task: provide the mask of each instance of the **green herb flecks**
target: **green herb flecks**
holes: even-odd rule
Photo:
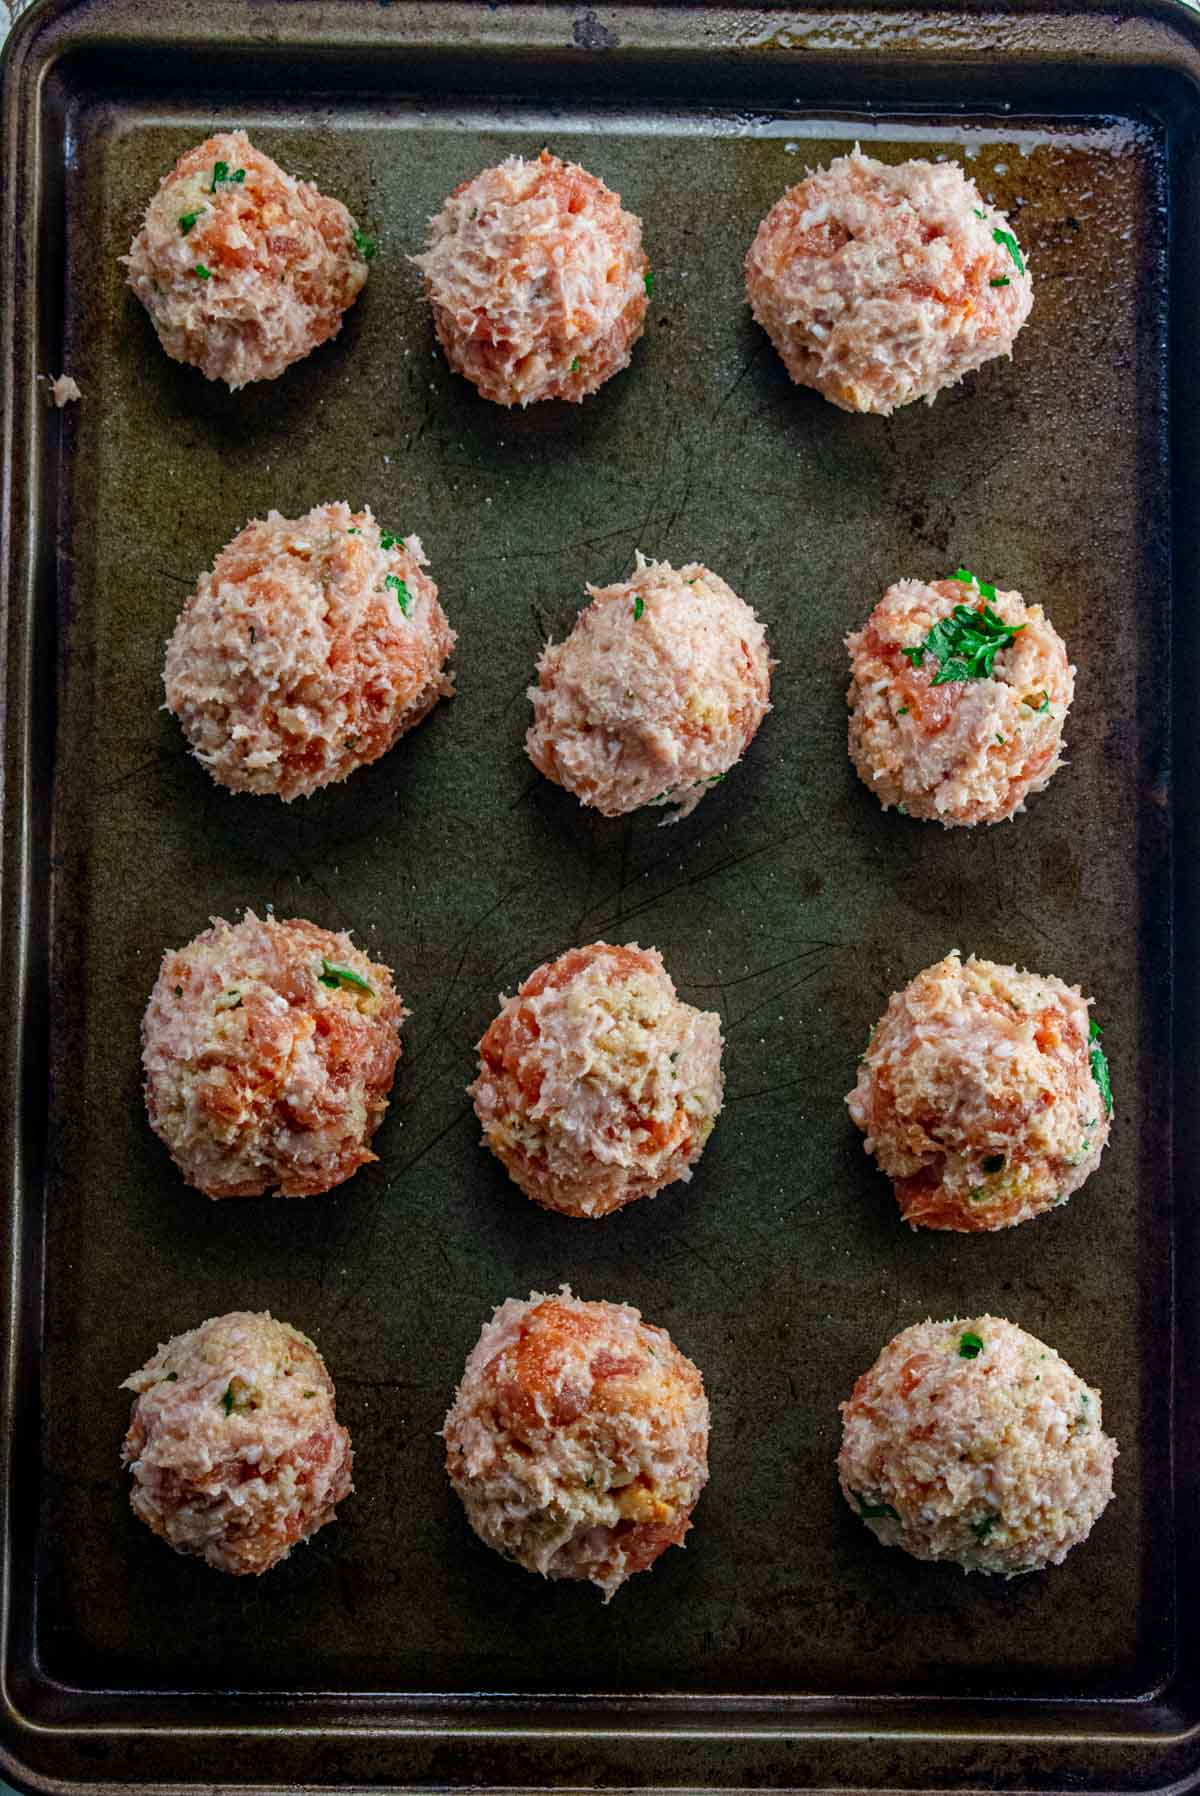
[[[201,214],[197,211],[178,216],[178,226],[181,234],[186,235],[191,231]]]
[[[955,571],[952,577],[956,580],[969,585],[974,585],[985,600],[994,601],[996,597],[996,589],[994,585],[979,580],[977,576],[970,570],[960,566]]]
[[[644,611],[644,600],[642,596],[638,595],[635,600],[633,608],[633,618],[635,622],[640,621]]]
[[[888,1519],[900,1522],[900,1516],[893,1506],[887,1503],[869,1504],[859,1492],[851,1492],[858,1507],[859,1518],[865,1520]]]
[[[998,745],[1006,745],[1006,738],[1001,734],[997,733],[997,734],[995,739]]]
[[[580,366],[579,357],[574,357],[571,363],[569,371],[573,374],[580,372]]]
[[[231,173],[228,164],[223,161],[218,161],[214,164],[212,183],[208,191],[212,194],[216,193],[219,186],[228,185],[240,185],[244,183],[246,176],[246,170],[242,168],[236,170]]]
[[[972,1531],[977,1541],[981,1543],[987,1540],[997,1524],[998,1517],[994,1514],[990,1514],[971,1524]]]
[[[410,608],[410,595],[405,581],[397,575],[389,574],[385,579],[385,586],[393,591],[403,614],[408,617]]]
[[[1025,275],[1026,267],[1017,241],[1011,232],[998,228],[993,231],[993,240],[1006,248],[1019,273]]]
[[[368,982],[353,969],[343,964],[331,962],[327,959],[322,959],[322,971],[318,977],[321,983],[332,989],[337,989],[343,986],[351,986],[370,993],[373,989]]]
[[[158,1382],[171,1382],[173,1383],[178,1381],[178,1374],[175,1370],[165,1374],[163,1378]]]
[[[652,297],[654,288],[654,276],[653,272],[646,272],[644,276],[644,287],[647,298]]]
[[[1103,1049],[1098,1045],[1103,1034],[1103,1030],[1093,1018],[1089,1023],[1089,1041],[1092,1045],[1090,1056],[1091,1071],[1104,1103],[1106,1116],[1112,1116],[1113,1104],[1109,1067]]]
[[[377,248],[377,240],[373,237],[356,228],[352,234],[354,246],[361,260],[369,262],[374,258]]]
[[[909,714],[909,706],[903,706],[898,709],[896,716],[904,716]]]
[[[984,1158],[982,1162],[983,1171],[988,1174],[994,1174],[1003,1170],[1006,1163],[1006,1157],[1002,1154],[994,1154]]]
[[[382,533],[380,539],[380,546],[383,551],[388,551],[396,547],[404,547],[404,537],[389,533]]]
[[[223,1395],[221,1401],[224,1412],[227,1417],[233,1412],[235,1401],[232,1382],[230,1382]]]
[[[990,278],[989,285],[993,288],[1000,288],[1007,287],[1010,283],[1010,277],[1006,276]]]
[[[183,993],[183,985],[177,984],[174,988],[174,995],[178,998],[182,997]]]
[[[973,208],[974,215],[981,220],[986,221],[987,215],[985,211],[979,208]]]
[[[302,1398],[307,1399],[315,1398],[317,1394],[316,1390],[312,1389],[307,1389],[302,1392]]]
[[[347,529],[347,534],[360,534],[360,528],[355,526],[349,526]]]
[[[983,1351],[984,1343],[981,1337],[973,1331],[965,1331],[960,1338],[958,1348],[958,1356],[972,1361]]]
[[[907,805],[902,801],[896,807],[899,815],[904,816],[908,815]]]
[[[966,605],[956,606],[949,617],[937,621],[921,645],[901,650],[915,668],[920,668],[927,653],[938,661],[938,670],[932,681],[933,686],[954,682],[991,678],[996,654],[1011,644],[1024,625],[1009,626],[986,603],[979,612]],[[994,589],[979,589],[986,595]]]
[[[212,278],[212,273],[206,266],[201,263],[194,266],[193,273],[199,278],[206,281]]]
[[[1048,692],[1043,689],[1040,704],[1035,702],[1034,696],[1025,696],[1021,702],[1035,712],[1036,716],[1048,712],[1050,708]]]

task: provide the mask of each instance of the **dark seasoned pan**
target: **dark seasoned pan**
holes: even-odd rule
[[[5,1370],[5,1766],[41,1788],[419,1784],[1144,1788],[1200,1769],[1194,1670],[1196,1435],[1194,1304],[1196,743],[1195,110],[1200,41],[1182,6],[876,12],[232,3],[161,12],[100,0],[23,19],[6,58],[4,272],[6,709],[3,922],[9,1309]],[[212,787],[159,707],[162,643],[197,572],[249,516],[344,496],[423,536],[459,639],[459,697],[353,784],[286,809]],[[492,1303],[558,1282],[638,1305],[703,1366],[713,1406],[713,1477],[689,1544],[603,1609],[591,1590],[545,1585],[498,1562],[471,1539],[444,1480],[435,1436],[465,1353]],[[141,1114],[137,1027],[161,950],[249,903],[347,928],[392,965],[413,1015],[379,1164],[321,1200],[211,1205],[184,1189]],[[740,261],[760,214],[792,179],[860,138],[880,155],[955,154],[1017,219],[1038,295],[1015,358],[892,420],[850,418],[792,387],[742,305]],[[909,1235],[843,1111],[858,1052],[889,991],[953,946],[1059,973],[1095,995],[1112,1057],[1118,1121],[1100,1173],[1064,1211],[999,1237]],[[1102,1391],[1120,1448],[1116,1503],[1062,1569],[1005,1586],[883,1552],[850,1518],[833,1481],[840,1398],[896,1328],[990,1306],[1049,1339]],[[534,1212],[479,1149],[464,1090],[495,996],[550,953],[597,936],[659,945],[685,996],[725,1018],[729,1104],[693,1183],[593,1227]],[[779,663],[772,714],[743,765],[680,827],[592,819],[523,758],[524,688],[542,640],[568,627],[587,581],[621,576],[637,550],[715,566],[765,616]],[[1047,603],[1079,669],[1070,766],[1014,825],[948,833],[879,813],[845,759],[843,640],[894,576],[938,577],[962,561]],[[125,1375],[167,1334],[225,1308],[270,1306],[319,1340],[357,1447],[357,1492],[335,1527],[261,1583],[233,1582],[165,1552],[131,1519],[117,1463]],[[635,365],[586,405],[500,415],[444,370],[406,258],[447,188],[501,154],[547,143],[599,172],[643,218],[657,288]],[[159,172],[210,128],[234,124],[347,202],[383,247],[340,339],[271,386],[232,396],[164,359],[116,264]],[[47,414],[31,377],[68,367],[84,389],[78,408]]]

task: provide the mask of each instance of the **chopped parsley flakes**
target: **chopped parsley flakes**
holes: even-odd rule
[[[246,176],[246,170],[242,168],[236,170],[231,173],[227,163],[223,161],[217,161],[214,166],[212,184],[208,192],[215,194],[220,185],[240,185],[244,183]]]
[[[211,271],[204,264],[196,264],[192,272],[199,278],[203,280],[208,280],[212,278]]]
[[[226,1388],[221,1400],[225,1415],[228,1416],[232,1413],[235,1401],[233,1390],[232,1381]]]
[[[1002,288],[1011,284],[1009,276],[1002,276],[1000,277],[992,277],[988,284],[993,288]]]
[[[996,653],[1010,644],[1025,625],[1008,626],[985,602],[980,611],[964,605],[956,606],[950,616],[935,623],[922,644],[900,650],[915,668],[920,668],[927,653],[933,656],[939,664],[931,685],[991,678]],[[972,581],[985,599],[995,597],[995,588],[981,585],[965,570],[959,570],[954,577]]]
[[[952,577],[959,582],[975,586],[985,600],[994,601],[996,597],[996,590],[995,586],[985,582],[981,582],[973,572],[963,567],[958,567]]]
[[[644,276],[644,283],[645,291],[647,298],[652,297],[654,288],[654,276],[653,272],[647,272]]]
[[[191,231],[200,216],[200,212],[192,212],[187,214],[179,215],[178,224],[181,234],[186,235]]]
[[[1098,1045],[1104,1030],[1092,1019],[1089,1023],[1089,1041],[1092,1045],[1090,1059],[1092,1074],[1105,1106],[1105,1116],[1112,1116],[1113,1104],[1109,1068],[1103,1049]]]
[[[894,1507],[887,1503],[873,1504],[867,1503],[859,1492],[852,1492],[858,1507],[859,1517],[864,1520],[883,1519],[889,1519],[899,1522],[900,1518]]]
[[[382,550],[387,551],[397,546],[404,547],[404,537],[388,533],[382,533],[380,539],[380,546]]]
[[[998,1519],[996,1515],[991,1514],[971,1524],[973,1533],[977,1541],[981,1543],[987,1540],[996,1525]]]
[[[1011,232],[997,228],[993,232],[993,240],[1006,248],[1019,273],[1024,275],[1026,271],[1025,264],[1017,241]]]
[[[570,373],[579,373],[580,367],[579,357],[574,357],[570,365]]]
[[[973,208],[974,215],[981,220],[986,221],[986,212],[980,208]]]
[[[958,1356],[972,1361],[983,1351],[984,1343],[981,1337],[977,1333],[968,1330],[961,1335],[958,1347]]]
[[[327,959],[322,959],[322,971],[318,977],[321,983],[332,989],[337,989],[344,985],[355,987],[369,993],[373,990],[369,983],[353,969],[343,964],[331,962]]]
[[[385,579],[385,586],[393,591],[403,614],[408,617],[410,605],[410,595],[405,581],[397,575],[389,574]]]
[[[644,600],[642,596],[638,595],[635,600],[633,608],[633,617],[635,622],[640,621],[644,611]]]
[[[360,258],[364,261],[369,262],[374,258],[377,247],[377,240],[373,237],[356,228],[352,234],[354,246]]]

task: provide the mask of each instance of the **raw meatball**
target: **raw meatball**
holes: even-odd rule
[[[526,751],[539,771],[606,816],[619,816],[647,804],[678,806],[670,822],[689,815],[703,796],[742,757],[768,710],[771,661],[764,629],[754,612],[723,580],[698,562],[676,570],[667,562],[647,562],[639,552],[633,578],[605,588],[586,587],[592,599],[563,643],[547,645],[538,665],[538,684],[528,690],[535,717],[526,739]]]
[[[848,693],[850,755],[862,780],[888,808],[949,826],[1002,822],[1023,809],[1026,797],[1045,788],[1062,761],[1064,723],[1074,695],[1074,674],[1063,642],[1038,605],[1026,605],[1019,591],[1001,592],[968,576],[928,584],[908,579],[889,587],[862,631],[846,639],[853,673]]]
[[[459,186],[431,222],[429,248],[413,261],[422,270],[438,336],[451,367],[472,382],[484,398],[509,406],[553,397],[579,402],[629,363],[632,347],[642,333],[650,284],[639,219],[621,208],[620,197],[587,171],[544,152],[533,162],[513,156]]]
[[[504,1006],[479,1043],[480,1073],[471,1089],[484,1140],[525,1194],[544,1207],[574,1216],[597,1218],[679,1180],[688,1181],[723,1104],[720,1018],[681,1002],[657,950],[597,943],[568,952],[533,972]]]
[[[957,165],[913,160],[889,167],[856,149],[788,190],[764,218],[746,258],[747,293],[754,316],[767,332],[795,382],[812,387],[845,411],[889,414],[898,406],[933,396],[994,356],[1007,355],[1032,306],[1031,277],[1005,214],[987,203]]]
[[[184,154],[161,182],[127,257],[128,282],[148,312],[166,353],[237,389],[252,381],[272,379],[340,331],[343,314],[362,290],[375,244],[361,233],[344,205],[289,175],[252,145],[244,132],[218,134]]]
[[[846,1100],[853,1120],[866,1136],[865,1147],[892,1181],[903,1218],[912,1226],[973,1232],[1011,1227],[1066,1201],[1096,1169],[1109,1134],[1112,1096],[1098,1025],[1089,1022],[1088,1000],[1061,980],[971,958],[963,965],[956,950],[892,997],[860,1063],[857,1084]]]
[[[197,757],[219,783],[235,791],[275,794],[287,801],[344,779],[354,770],[379,758],[455,689],[444,668],[457,640],[442,610],[419,537],[382,534],[369,509],[352,513],[347,504],[334,502],[291,521],[272,510],[265,521],[252,521],[226,546],[183,609],[167,648],[164,676],[167,706],[178,718]]]
[[[215,1569],[238,1575],[263,1573],[287,1557],[292,1547],[334,1519],[336,1507],[352,1490],[350,1436],[336,1420],[334,1387],[319,1351],[305,1335],[265,1313],[234,1312],[208,1321],[166,1343],[121,1386],[137,1393],[122,1453],[132,1475],[131,1504],[136,1515],[177,1552],[198,1555]]]
[[[1054,1351],[1007,1320],[986,1315],[969,1321],[925,1322],[896,1335],[842,1406],[843,1440],[838,1465],[842,1494],[883,1545],[899,1546],[921,1560],[951,1560],[966,1569],[1010,1576],[1060,1563],[1071,1549],[1085,1539],[1112,1496],[1112,1471],[1118,1448],[1103,1431],[1100,1392],[1086,1385]]]
[[[326,1192],[375,1159],[368,1144],[383,1118],[400,1050],[399,1030],[406,1014],[387,967],[372,963],[344,933],[333,933],[304,920],[261,920],[249,911],[236,926],[219,920],[183,949],[166,954],[143,1020],[143,1062],[149,1119],[189,1184],[213,1198],[256,1196],[271,1190],[287,1198]]]
[[[528,1570],[553,1578],[590,1579],[610,1598],[628,1577],[649,1568],[667,1547],[683,1543],[693,1509],[707,1481],[708,1406],[700,1372],[663,1330],[644,1323],[637,1310],[624,1305],[576,1300],[565,1285],[557,1297],[534,1293],[527,1303],[512,1298],[497,1309],[470,1355],[443,1430],[447,1470],[478,1537]]]

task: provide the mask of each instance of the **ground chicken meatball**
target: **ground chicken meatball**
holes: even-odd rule
[[[129,284],[148,312],[166,353],[237,389],[252,381],[272,379],[340,331],[343,314],[364,287],[374,244],[360,232],[344,205],[289,175],[254,147],[243,132],[218,134],[187,152],[162,180],[126,258]]]
[[[208,1321],[166,1343],[121,1386],[137,1393],[122,1453],[132,1475],[131,1504],[136,1515],[177,1552],[198,1555],[216,1569],[238,1575],[263,1573],[287,1557],[292,1547],[334,1519],[336,1507],[351,1491],[351,1437],[336,1420],[334,1387],[319,1351],[305,1335],[265,1313],[234,1312]]]
[[[456,641],[439,601],[419,537],[382,534],[369,509],[352,513],[346,503],[331,503],[292,521],[273,511],[247,525],[222,551],[184,607],[167,648],[164,673],[167,707],[177,716],[196,756],[216,781],[232,790],[274,794],[287,801],[345,779],[355,769],[378,759],[455,689],[444,667]]]
[[[721,1110],[723,1094],[720,1018],[682,1002],[657,950],[597,943],[568,952],[534,971],[502,1009],[479,1043],[480,1073],[470,1090],[485,1142],[527,1196],[547,1208],[578,1217],[598,1218],[677,1181],[687,1181]]]
[[[1101,1394],[1078,1377],[1056,1352],[1009,1321],[986,1315],[969,1321],[926,1322],[904,1330],[890,1342],[841,1407],[844,1435],[837,1469],[846,1500],[882,1544],[900,1547],[921,1560],[951,1560],[966,1569],[1011,1576],[1057,1564],[1086,1537],[1111,1498],[1116,1443],[1102,1431]]]
[[[647,562],[639,552],[633,578],[605,588],[586,587],[592,599],[562,643],[548,645],[538,664],[538,684],[528,690],[535,716],[526,738],[527,755],[542,773],[606,816],[620,816],[644,805],[675,805],[672,822],[690,814],[708,789],[741,759],[769,709],[771,661],[765,631],[755,613],[723,580],[698,562],[676,570],[668,562]]]
[[[1019,591],[1001,592],[960,570],[961,576],[929,584],[907,579],[889,587],[862,630],[846,639],[853,673],[848,693],[850,756],[861,778],[887,808],[949,826],[1002,822],[1024,809],[1025,798],[1045,787],[1062,761],[1064,722],[1073,698],[1075,669],[1068,661],[1065,645],[1039,606],[1026,605]]]
[[[514,156],[457,187],[431,224],[428,250],[413,260],[423,273],[437,333],[451,368],[472,382],[484,398],[509,406],[553,398],[581,401],[629,363],[632,347],[642,333],[650,285],[639,219],[621,208],[619,196],[586,170],[544,152],[533,162]]]
[[[627,1577],[648,1569],[669,1546],[682,1545],[692,1511],[707,1481],[708,1406],[700,1372],[663,1330],[644,1323],[637,1310],[621,1304],[578,1301],[565,1285],[557,1297],[533,1293],[528,1302],[510,1299],[497,1309],[470,1355],[443,1430],[448,1472],[478,1538],[526,1569],[552,1578],[589,1579],[610,1599]]]
[[[847,1104],[881,1170],[891,1178],[901,1213],[910,1226],[970,1232],[1009,1228],[1066,1201],[1097,1167],[1109,1133],[1113,1099],[1098,1025],[1088,1020],[1089,1000],[1060,980],[972,958],[962,963],[956,950],[894,995],[872,1035]]]
[[[304,920],[260,919],[249,910],[236,926],[218,919],[186,947],[166,954],[143,1020],[143,1061],[148,1117],[189,1184],[214,1199],[274,1193],[295,1198],[325,1192],[377,1158],[368,1146],[383,1117],[400,1050],[399,1031],[406,1012],[393,987],[390,968],[370,961],[344,933],[333,933]]]
[[[956,164],[911,160],[889,167],[856,149],[792,187],[765,216],[746,258],[747,293],[754,316],[767,332],[795,382],[815,388],[844,411],[889,414],[898,406],[935,395],[993,357],[1008,354],[1032,304],[1031,277],[1006,215],[988,203]]]

